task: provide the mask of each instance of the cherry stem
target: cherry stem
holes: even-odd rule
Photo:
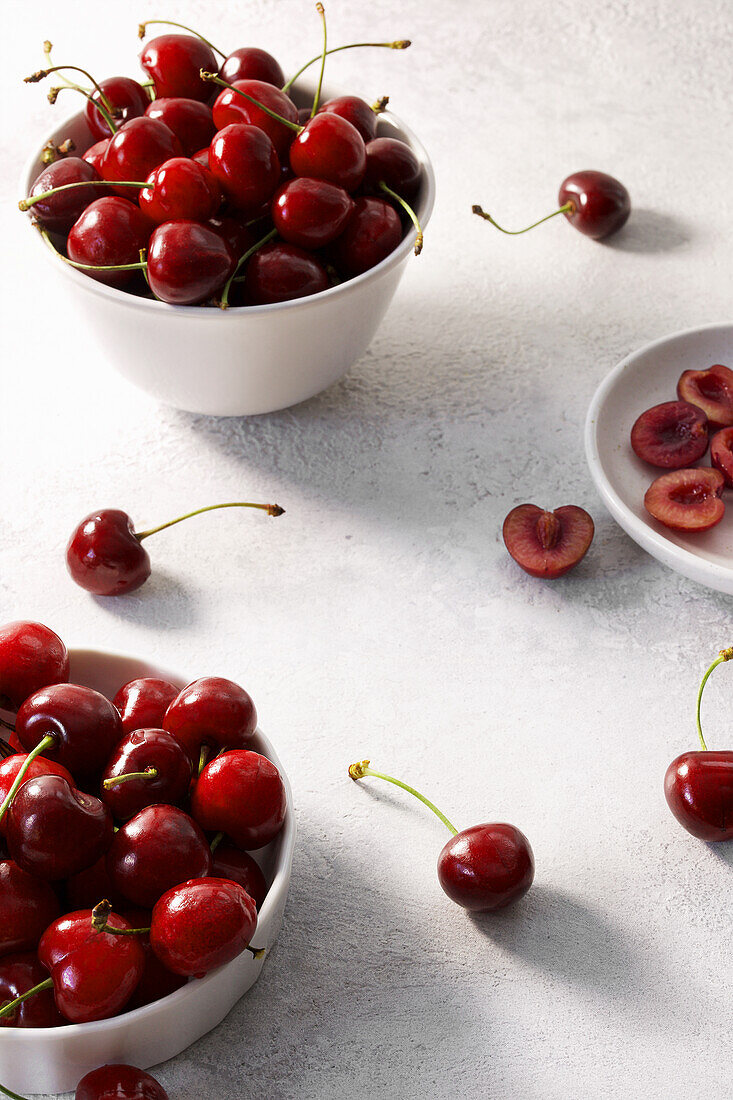
[[[316,4],[316,9],[322,19],[323,33],[323,51],[322,51],[320,72],[317,86],[310,114],[312,119],[317,112],[320,100],[323,79],[327,52],[327,30],[324,6],[320,2]]]
[[[64,84],[66,85],[53,87],[49,92],[47,97],[52,106],[56,102],[59,92],[66,90],[76,90],[82,94],[99,112],[102,116],[113,134],[117,132],[117,127],[110,110],[99,100],[94,99],[94,97],[84,89],[78,86],[69,84]]]
[[[719,665],[729,660],[733,660],[733,646],[720,651],[719,655],[706,671],[703,677],[699,688],[697,700],[696,717],[697,730],[700,742],[703,750],[707,751],[707,746],[702,732],[700,715],[701,711],[701,702],[704,689],[708,679],[715,668]]]
[[[226,284],[222,293],[220,302],[220,306],[223,310],[229,308],[229,304],[228,300],[231,286],[234,281],[240,281],[245,277],[243,276],[236,279],[237,273],[250,257],[266,244],[277,236],[277,229],[272,229],[249,249],[243,255],[238,262],[232,274]]]
[[[84,187],[110,186],[115,187],[120,186],[153,189],[153,184],[136,181],[112,181],[98,180],[96,181],[83,181],[60,185],[47,191],[20,200],[18,206],[21,211],[25,212],[37,203],[55,194],[69,190]]]
[[[421,253],[423,245],[423,232],[417,216],[409,204],[400,196],[388,187],[384,181],[380,181],[379,188],[386,194],[401,205],[411,219],[416,229],[416,236],[414,246],[414,254],[417,256]]]
[[[275,504],[264,504],[248,502],[229,502],[204,507],[190,512],[158,526],[143,532],[136,532],[135,537],[140,541],[149,536],[194,516],[207,512],[220,509],[237,507],[252,508],[266,511],[268,515],[277,517],[284,514],[284,509]]]
[[[0,1083],[0,1092],[6,1096],[10,1097],[13,1100],[27,1100],[27,1098],[20,1095],[16,1093],[9,1089],[5,1086]]]
[[[65,256],[56,249],[45,229],[40,229],[41,235],[48,247],[61,259],[67,264],[78,269],[96,271],[109,271],[144,270],[147,268],[147,264],[143,262],[121,265],[98,265],[86,264],[74,261]]]
[[[552,213],[542,218],[521,230],[515,231],[506,230],[497,223],[492,216],[485,212],[480,205],[473,205],[471,211],[489,222],[496,228],[503,233],[509,235],[520,235],[553,218],[559,214],[568,213],[574,213],[576,209],[575,202],[569,201]]]
[[[202,744],[200,748],[199,759],[197,771],[197,776],[200,776],[209,761],[211,751],[210,746],[206,744]]]
[[[40,159],[44,164],[49,165],[66,156],[75,150],[75,144],[72,139],[68,138],[58,146],[51,140],[47,142],[42,151]]]
[[[399,40],[391,42],[363,42],[348,44],[325,51],[328,55],[355,48],[384,48],[396,50],[400,50],[407,49],[411,44],[410,40]],[[283,86],[281,90],[286,94],[298,78],[312,65],[321,59],[322,53],[314,57],[299,69]]]
[[[224,832],[220,832],[215,835],[211,841],[210,846],[211,852],[214,852],[221,842],[224,836]]]
[[[146,34],[146,29],[150,24],[163,25],[170,25],[187,31],[202,41],[223,58],[228,56],[202,35],[198,32],[187,26],[177,22],[166,20],[160,20],[156,19],[140,23],[138,27],[138,37],[142,40]]]
[[[39,992],[53,987],[53,980],[48,978],[6,1004],[0,1010],[0,1018],[11,1015],[15,1008],[27,999]],[[7,1094],[14,1096],[13,1092]]]
[[[389,96],[384,96],[376,100],[375,103],[371,105],[371,110],[377,115],[385,112],[389,103]]]
[[[98,93],[101,102],[95,102],[96,107],[103,107],[111,114],[114,109],[112,105],[105,95],[100,86],[87,70],[73,65],[55,65],[36,72],[25,78],[23,82],[32,83],[37,83],[44,79],[52,73],[60,71],[76,71],[82,73],[91,83]],[[89,93],[84,92],[85,95],[89,98]],[[112,128],[114,133],[114,125],[112,122]],[[71,86],[67,82],[67,86]]]
[[[105,790],[109,790],[122,783],[137,779],[152,779],[157,778],[159,774],[158,769],[153,766],[150,766],[141,771],[130,773],[126,773],[103,780],[102,786]]]
[[[256,960],[262,957],[266,954],[266,948],[256,949],[248,945],[245,950],[249,951]]]
[[[46,40],[43,45],[43,51],[47,64],[47,68],[53,67],[53,62],[51,57],[51,53],[53,46],[50,41]],[[74,88],[86,94],[89,90],[84,88],[80,85],[68,80],[66,77],[62,76],[61,79],[64,85],[70,88]]]
[[[56,738],[48,733],[42,739],[28,754],[25,760],[21,766],[11,787],[5,799],[0,807],[0,822],[2,821],[17,791],[23,783],[26,774],[34,759],[47,749],[56,744]]]
[[[351,778],[355,781],[366,776],[370,776],[384,780],[397,786],[413,795],[435,813],[452,834],[456,835],[458,831],[436,805],[415,789],[401,781],[391,776],[375,771],[369,767],[370,760],[366,760],[350,765],[348,771]]]
[[[284,118],[256,99],[227,82],[221,79],[217,74],[201,69],[200,76],[202,80],[211,82],[233,91],[238,95],[256,106],[269,116],[292,130],[297,134],[301,133],[305,127]]]
[[[150,926],[142,928],[130,929],[117,928],[108,924],[108,919],[112,911],[112,904],[105,898],[92,909],[91,920],[93,931],[100,933],[105,932],[116,935],[142,935],[150,932]]]

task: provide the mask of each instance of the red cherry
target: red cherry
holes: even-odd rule
[[[116,509],[105,509],[89,514],[73,532],[66,549],[67,569],[76,583],[96,595],[117,595],[133,591],[138,588],[147,580],[151,570],[149,555],[135,534],[132,521],[126,513]]]
[[[107,1064],[86,1074],[78,1083],[75,1094],[75,1100],[168,1100],[168,1094],[154,1077],[138,1068],[124,1064]]]
[[[344,118],[359,132],[364,142],[369,142],[376,137],[377,125],[377,114],[366,101],[356,96],[346,95],[329,100],[320,106],[318,113],[331,113]],[[308,109],[308,117],[311,109]]]
[[[136,730],[126,735],[113,751],[102,778],[101,797],[117,820],[126,821],[146,807],[161,803],[174,805],[180,803],[188,792],[192,775],[191,763],[183,748],[172,735],[158,728]]]
[[[718,524],[723,518],[725,506],[720,497],[725,484],[723,474],[717,469],[702,467],[690,469],[675,470],[665,474],[655,480],[644,495],[644,507],[659,522],[672,529],[693,532],[705,531]]]
[[[707,449],[708,441],[708,427],[705,415],[698,407],[683,401],[670,401],[650,407],[638,417],[631,430],[631,446],[638,457],[654,466],[675,469],[688,466],[700,459]]]
[[[631,211],[630,196],[625,186],[616,179],[600,171],[586,170],[570,174],[560,186],[558,201],[561,207],[571,202],[572,208],[565,212],[565,217],[580,232],[596,240],[604,239],[616,232],[626,223]]]
[[[345,190],[324,181],[305,178],[298,178],[290,181],[280,188],[272,201],[272,216],[273,222],[281,237],[289,243],[307,249],[316,249],[331,243],[344,229],[354,209],[354,202]]]
[[[545,510],[533,504],[523,504],[514,508],[505,518],[502,533],[507,550],[521,568],[530,575],[545,579],[555,579],[565,574],[582,560],[591,544],[595,531],[593,520],[585,510],[576,506],[564,506],[552,511]]]
[[[280,159],[285,159],[296,132],[278,119],[273,118],[254,103],[238,94],[238,90],[260,103],[291,124],[297,123],[299,112],[289,97],[271,84],[257,80],[238,80],[229,88],[223,89],[217,97],[212,108],[215,127],[219,131],[232,124],[248,124],[256,127],[268,135]]]
[[[109,137],[97,142],[88,148],[83,155],[83,159],[93,167],[101,180],[101,168],[105,153],[109,144]]]
[[[265,132],[256,126],[237,123],[220,129],[211,144],[209,152],[209,166],[228,200],[236,209],[255,214],[263,204],[271,198],[280,181],[280,164],[274,146]]]
[[[121,124],[133,118],[144,115],[150,102],[145,89],[138,82],[126,77],[112,77],[100,82],[99,87],[104,95],[104,103],[116,124]],[[103,116],[94,103],[100,100],[100,92],[94,91],[91,101],[86,101],[85,116],[90,130],[93,136],[100,140],[111,136],[111,130]]]
[[[167,805],[152,805],[141,810],[116,833],[107,854],[107,869],[114,886],[134,905],[151,908],[167,890],[185,880],[205,877],[210,874],[212,862],[211,850],[202,829],[195,821],[180,809]]]
[[[140,729],[162,729],[163,718],[169,705],[180,691],[175,685],[163,679],[147,677],[133,679],[121,687],[114,696],[113,703],[120,713],[124,733],[128,734]]]
[[[81,215],[70,231],[67,240],[67,251],[69,259],[82,264],[105,267],[140,263],[140,251],[147,248],[153,224],[132,201],[116,196],[106,196],[91,203]],[[119,288],[126,286],[138,273],[134,270],[83,270],[86,275],[107,285]]]
[[[330,113],[316,115],[293,140],[289,152],[290,165],[297,176],[309,177],[326,180],[350,192],[356,190],[364,179],[366,168],[366,153],[364,141],[358,131],[346,119]]]
[[[141,211],[157,224],[175,220],[206,221],[216,213],[221,203],[221,191],[213,175],[207,168],[188,158],[178,157],[166,161],[151,173],[147,181],[152,187],[141,189],[139,201]]]
[[[148,253],[147,277],[151,288],[159,299],[173,305],[193,305],[211,298],[221,290],[234,270],[235,260],[225,240],[212,229],[191,220],[178,220],[159,225],[151,236]]]
[[[66,900],[66,910],[91,909],[102,899],[109,900],[115,910],[119,912],[129,904],[120,892],[116,891],[106,870],[106,860],[104,854],[95,863],[67,879],[65,892]]]
[[[100,189],[93,186],[94,181],[101,179],[97,167],[86,160],[78,157],[66,157],[43,169],[36,178],[29,192],[29,198],[72,184],[89,183],[88,187],[74,187],[57,192],[32,205],[33,215],[46,230],[57,232],[67,232],[87,208],[100,195]]]
[[[27,753],[18,753],[8,757],[0,763],[0,805],[4,802],[20,770],[27,758]],[[25,774],[24,781],[42,775],[58,775],[64,778],[73,787],[74,779],[69,771],[61,765],[42,756],[38,756],[32,760]],[[5,834],[7,826],[7,818],[3,818],[0,822],[0,834]]]
[[[329,287],[328,275],[324,266],[314,255],[294,245],[283,243],[270,243],[259,249],[247,263],[243,287],[245,301],[252,306],[292,300],[321,292]]]
[[[196,151],[209,144],[216,132],[211,109],[206,103],[193,99],[178,97],[159,98],[148,104],[145,112],[147,116],[164,123],[179,139],[185,156],[192,157]]]
[[[689,833],[705,841],[714,842],[733,839],[733,751],[708,751],[688,751],[677,757],[668,767],[664,784],[665,796],[669,807],[675,817]]]
[[[514,826],[502,823],[493,823],[473,826],[459,832],[446,843],[438,858],[438,877],[442,888],[453,901],[470,911],[482,912],[501,908],[515,902],[528,891],[533,882],[535,869],[533,853],[526,836]]]
[[[715,431],[722,427],[733,426],[733,370],[720,364],[716,364],[705,370],[689,370],[682,373],[677,386],[677,393],[681,400],[687,401],[699,407],[707,417],[711,431]]]
[[[166,34],[148,41],[140,56],[140,63],[145,72],[153,79],[157,98],[170,97],[182,97],[207,102],[211,94],[211,86],[200,78],[200,70],[217,71],[217,63],[212,49],[198,37],[178,34]]]
[[[155,119],[144,116],[132,119],[124,124],[110,140],[102,164],[102,177],[109,181],[143,181],[164,161],[183,155],[180,141],[165,124]]]
[[[186,686],[169,706],[162,725],[183,747],[194,764],[198,765],[203,750],[218,752],[223,749],[240,748],[247,746],[254,736],[257,724],[256,708],[249,694],[233,681],[219,677],[203,677]]]
[[[151,946],[162,963],[171,971],[185,976],[202,977],[211,970],[230,961],[247,948],[256,929],[257,917],[255,902],[243,888],[233,881],[215,878],[202,878],[173,887],[159,899],[153,910],[150,934]]]
[[[232,51],[223,62],[219,71],[220,78],[230,84],[245,80],[261,82],[273,85],[279,89],[285,84],[285,76],[281,67],[274,57],[262,49],[251,47],[244,47]]]
[[[43,753],[49,760],[57,761],[69,770],[77,781],[99,776],[113,749],[123,736],[119,713],[110,701],[91,688],[73,684],[58,684],[40,690],[29,697],[17,713],[16,732],[26,752],[30,752],[47,737],[53,738],[53,744],[44,748]]]
[[[286,798],[284,785],[276,766],[264,756],[248,750],[234,750],[225,753],[207,764],[199,777],[193,792],[191,804],[193,816],[205,830],[225,833],[239,847],[246,850],[257,850],[269,843],[282,829],[286,811]]]
[[[352,278],[374,267],[394,251],[402,239],[402,227],[400,219],[394,208],[382,198],[360,197],[355,200],[355,209],[344,231],[334,244],[332,250],[333,259],[340,273],[348,278]]]
[[[59,915],[60,909],[58,899],[52,887],[46,882],[25,871],[12,860],[2,860],[0,864],[0,956],[35,949],[44,931]]]
[[[419,189],[421,174],[420,163],[411,149],[406,143],[393,138],[382,137],[369,142],[366,146],[366,170],[363,187],[366,193],[381,195],[380,183],[384,183],[393,191],[409,202],[413,201]]]
[[[254,900],[258,911],[267,895],[267,884],[261,869],[252,856],[248,853],[241,850],[223,840],[215,849],[213,855],[212,876],[225,879],[230,879],[243,887]]]
[[[722,473],[727,487],[733,488],[733,426],[719,430],[711,439],[711,464]]]
[[[0,625],[0,706],[8,705],[15,711],[28,696],[43,687],[67,681],[69,676],[69,659],[66,647],[58,635],[41,623],[19,620]]]
[[[0,960],[0,1004],[14,1000],[45,980],[48,975],[37,959],[35,952],[25,952],[6,956]],[[66,1022],[56,1008],[51,990],[45,989],[17,1005],[11,1014],[0,1018],[0,1027],[14,1027],[27,1028],[60,1026]]]

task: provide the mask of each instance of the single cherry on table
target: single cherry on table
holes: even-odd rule
[[[127,1064],[107,1064],[86,1074],[79,1082],[76,1089],[74,1100],[169,1100],[168,1094],[158,1081],[147,1072]]]
[[[521,568],[530,575],[544,579],[555,579],[565,574],[582,560],[590,546],[594,535],[594,524],[590,515],[583,509],[577,506],[563,506],[553,511],[544,510],[533,504],[523,504],[512,509],[505,519],[503,526],[503,537],[507,550]]]

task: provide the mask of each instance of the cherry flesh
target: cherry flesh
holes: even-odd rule
[[[154,82],[156,98],[181,97],[207,102],[211,94],[211,86],[200,78],[200,70],[216,71],[217,65],[215,56],[211,48],[199,38],[180,34],[165,34],[152,39],[146,44],[140,56],[141,66]]]
[[[69,681],[69,659],[66,645],[51,629],[40,623],[24,620],[19,620],[0,625],[0,706],[18,709],[29,695],[46,686]]]
[[[238,81],[256,81],[270,84],[279,89],[285,84],[285,76],[281,67],[275,58],[264,50],[252,47],[244,47],[232,51],[223,62],[219,71],[219,77],[231,85]]]
[[[140,250],[147,248],[153,224],[131,200],[114,195],[109,195],[93,201],[80,216],[70,231],[67,240],[67,252],[69,259],[91,267],[84,270],[84,274],[107,285],[123,289],[138,275],[135,270],[104,270],[103,268],[140,263]]]
[[[104,104],[116,124],[122,124],[130,119],[144,115],[150,102],[146,91],[138,82],[127,77],[112,77],[100,82],[99,86],[104,96]],[[99,92],[95,91],[91,100],[86,101],[85,116],[91,133],[98,141],[111,136],[111,131],[107,122],[94,103],[100,100]]]
[[[250,750],[232,750],[211,761],[203,770],[194,789],[191,802],[192,814],[205,830],[225,833],[240,849],[253,850],[261,848],[274,839],[283,827],[286,810],[286,797],[284,785],[277,769],[266,757]]]
[[[169,1100],[168,1094],[154,1077],[142,1070],[126,1064],[107,1064],[86,1074],[78,1083],[75,1094],[75,1100]]]
[[[44,981],[47,977],[47,973],[38,960],[35,952],[24,952],[5,956],[0,961],[0,1004],[14,1000]],[[66,1022],[57,1009],[51,991],[45,989],[16,1006],[11,1014],[0,1018],[0,1027],[18,1027],[22,1028],[53,1027],[61,1025]]]
[[[365,192],[378,195],[382,194],[379,186],[382,182],[408,202],[412,202],[418,193],[421,176],[421,168],[418,159],[406,143],[392,138],[383,137],[372,140],[366,145],[366,170],[363,187]]]
[[[452,900],[469,911],[484,912],[502,908],[520,899],[529,889],[533,882],[535,867],[533,853],[526,836],[513,825],[502,823],[479,824],[459,832],[446,843],[438,857],[438,876],[441,887]]]
[[[147,275],[151,289],[160,300],[172,305],[193,305],[209,299],[222,289],[234,270],[235,260],[224,238],[212,229],[195,221],[181,219],[158,226],[151,236],[149,245]]]
[[[93,865],[108,849],[113,835],[113,823],[109,811],[100,800],[75,788],[59,775],[42,775],[23,784],[14,797],[7,815],[7,844],[12,859],[28,873],[47,881],[56,881],[67,878]]]
[[[360,197],[355,200],[355,208],[345,230],[333,245],[332,256],[340,273],[348,278],[352,278],[374,267],[395,250],[402,238],[402,225],[398,214],[388,202],[374,197]]]
[[[256,929],[257,917],[255,902],[241,886],[230,880],[208,877],[177,885],[162,896],[153,909],[150,934],[150,942],[154,952],[168,969],[183,976],[202,977],[211,970],[230,961],[247,948]]]
[[[719,430],[711,439],[711,461],[714,467],[722,473],[727,487],[733,488],[733,426]]]
[[[329,279],[325,267],[313,254],[292,244],[282,243],[270,243],[259,249],[247,263],[243,287],[245,301],[252,306],[292,300],[321,292],[329,287]]]
[[[710,430],[715,431],[724,427],[733,426],[733,370],[720,364],[716,364],[703,371],[687,370],[681,375],[677,388],[679,398],[698,406],[708,418]]]
[[[197,100],[178,97],[159,98],[147,104],[146,115],[163,123],[176,135],[180,142],[185,156],[192,157],[199,150],[208,146],[216,131],[211,109],[207,104]]]
[[[717,469],[703,467],[671,471],[656,479],[646,492],[644,499],[645,509],[658,521],[671,529],[691,532],[702,532],[718,524],[723,518],[725,506],[720,497],[725,484],[723,474]]]
[[[326,113],[316,115],[293,140],[289,152],[290,165],[296,175],[326,180],[350,192],[355,191],[364,179],[367,163],[365,144],[360,134],[350,122],[336,114]]]
[[[181,810],[170,805],[153,805],[145,808],[118,830],[107,853],[107,869],[114,886],[134,905],[151,908],[167,890],[185,880],[206,877],[211,873],[212,859],[210,847],[200,825]]]
[[[0,763],[0,805],[5,801],[20,770],[27,758],[27,753],[17,753],[8,757]],[[38,756],[33,759],[25,772],[24,781],[42,775],[58,775],[63,777],[70,785],[74,786],[74,779],[68,770],[56,762],[46,759],[42,756]],[[0,820],[0,834],[5,835],[7,824],[7,816]]]
[[[235,209],[254,214],[271,198],[280,181],[280,163],[274,147],[267,134],[258,127],[241,123],[234,123],[219,130],[211,144],[209,151],[209,166],[229,202]]]
[[[217,212],[221,203],[221,191],[211,171],[189,158],[179,157],[166,161],[150,174],[147,181],[152,187],[141,189],[139,200],[140,209],[150,220],[159,225],[167,221],[184,219],[205,222]]]
[[[102,192],[92,184],[101,178],[96,166],[79,157],[66,157],[43,169],[34,182],[29,193],[29,198],[72,184],[89,183],[88,187],[73,187],[67,190],[57,191],[33,205],[33,215],[44,228],[53,232],[68,232],[83,212]]]
[[[113,703],[120,713],[123,731],[128,734],[140,729],[160,729],[168,706],[179,693],[179,688],[164,679],[149,677],[142,677],[130,681],[121,687],[114,696]]]
[[[306,178],[297,178],[288,182],[277,192],[272,204],[272,217],[275,227],[282,238],[287,242],[305,249],[317,249],[329,244],[342,233],[354,209],[354,202],[344,189],[323,181]]]
[[[45,929],[59,916],[60,910],[58,898],[49,883],[38,878],[19,867],[13,860],[0,860],[0,956],[27,951],[35,949]]]
[[[532,504],[523,504],[513,509],[506,517],[503,526],[503,539],[510,554],[523,570],[532,576],[547,579],[555,579],[565,574],[580,562],[590,547],[594,534],[594,522],[585,510],[576,506],[564,506],[550,512]]]
[[[143,181],[165,161],[182,155],[183,150],[180,141],[166,125],[158,120],[147,116],[142,116],[125,123],[110,140],[102,164],[102,177],[109,181]]]
[[[684,401],[670,401],[650,407],[638,417],[631,430],[631,446],[638,457],[654,466],[671,469],[676,469],[691,465],[706,453],[708,442],[708,429],[706,415],[696,406]]]
[[[164,718],[163,727],[183,746],[193,764],[198,766],[203,750],[212,755],[224,749],[243,748],[250,744],[257,726],[257,713],[253,700],[247,692],[233,681],[220,677],[203,677],[186,686],[170,705]]]
[[[377,127],[377,114],[367,102],[359,97],[351,95],[345,95],[327,101],[319,107],[318,113],[331,113],[344,118],[358,131],[365,143],[372,141],[376,137]]]
[[[295,132],[291,127],[272,117],[238,92],[242,92],[266,107],[288,123],[295,124],[298,119],[298,109],[289,97],[271,84],[257,80],[239,80],[230,88],[223,89],[215,100],[212,110],[216,130],[220,131],[231,124],[246,124],[254,126],[266,133],[275,148],[279,159],[285,159],[295,136]]]
[[[131,518],[121,510],[105,509],[89,514],[79,525],[73,533],[67,546],[66,560],[69,573],[77,584],[96,595],[119,595],[136,590],[147,580],[151,571],[150,557],[135,534]]]
[[[249,853],[242,851],[226,841],[222,841],[214,850],[213,857],[212,876],[225,879],[230,879],[243,887],[254,900],[258,911],[267,895],[267,884],[261,869],[255,860]]]
[[[120,714],[110,701],[94,689],[74,684],[58,684],[40,690],[28,698],[18,712],[16,723],[16,732],[26,752],[31,752],[47,736],[52,737],[54,743],[43,749],[44,756],[63,765],[79,781],[98,776],[104,768],[112,751],[123,735]]]
[[[137,729],[123,737],[112,753],[102,778],[101,797],[117,821],[127,821],[144,808],[156,804],[179,804],[188,793],[192,775],[191,763],[185,751],[172,735],[159,728]],[[134,774],[140,777],[114,781]],[[189,873],[184,877],[194,877]]]

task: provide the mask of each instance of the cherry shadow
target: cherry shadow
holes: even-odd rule
[[[187,629],[200,622],[201,614],[193,591],[181,578],[154,564],[151,575],[141,588],[122,596],[90,596],[98,607],[107,613],[126,622],[140,624],[155,630],[172,631]]]
[[[602,243],[608,247],[619,251],[654,254],[673,251],[689,244],[692,239],[691,229],[681,218],[646,208],[634,208],[628,222],[621,231]]]
[[[713,844],[709,844],[708,848],[715,857],[725,863],[733,869],[733,840],[725,842],[720,842]]]

